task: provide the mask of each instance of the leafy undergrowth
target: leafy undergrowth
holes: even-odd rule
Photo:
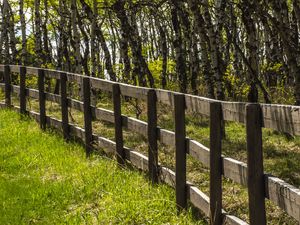
[[[94,155],[88,160],[85,156],[84,149],[74,142],[66,143],[57,133],[49,131],[41,132],[36,122],[26,118],[22,118],[16,113],[6,110],[0,110],[0,220],[0,224],[127,224],[207,224],[203,221],[197,221],[192,215],[191,210],[178,216],[176,210],[174,191],[165,185],[152,186],[143,175],[137,171],[119,168],[114,161],[98,155]]]

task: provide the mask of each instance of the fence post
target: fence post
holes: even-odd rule
[[[22,114],[26,114],[26,68],[25,66],[21,66],[20,69],[20,113]]]
[[[246,121],[247,143],[247,147],[248,183],[249,210],[250,218],[250,224],[256,224],[265,225],[266,222],[265,200],[264,195],[265,197],[263,162],[262,141],[262,114],[261,109],[259,104],[246,104]]]
[[[114,85],[113,83],[113,90],[112,95],[113,99],[114,111],[114,117],[115,133],[116,149],[116,153],[117,161],[119,165],[124,165],[125,163],[125,152],[123,148],[123,140],[122,123],[121,104],[121,96],[119,84],[115,83]]]
[[[11,107],[12,103],[11,105],[11,76],[10,69],[9,65],[5,65],[4,68],[4,74],[5,90],[5,104],[7,107]]]
[[[222,107],[220,102],[211,102],[210,105],[210,221],[212,225],[221,225],[222,223],[222,164],[221,158],[222,142]]]
[[[46,102],[45,93],[44,80],[45,82],[44,70],[42,69],[38,69],[38,83],[39,95],[39,99],[40,117],[40,128],[44,130],[46,129]]]
[[[93,139],[92,134],[92,119],[91,106],[91,102],[90,98],[91,96],[90,85],[90,81],[89,77],[84,77],[83,80],[83,92],[84,112],[84,117],[85,137],[85,141],[86,155],[89,157],[92,151],[92,143]]]
[[[154,89],[152,89],[148,91],[147,96],[147,102],[148,132],[148,141],[149,145],[148,152],[149,162],[148,166],[149,172],[149,176],[153,184],[154,183],[158,183],[158,149],[157,138],[158,140],[157,133],[157,102],[156,93]]]
[[[175,94],[174,97],[175,120],[175,138],[176,154],[175,158],[176,170],[175,168],[176,176],[175,180],[176,188],[176,202],[178,211],[180,211],[187,208],[186,179],[186,152],[187,154],[186,145],[186,141],[185,118],[185,96],[182,94]]]
[[[60,85],[61,91],[60,89],[61,95],[61,107],[62,123],[63,135],[65,140],[69,140],[69,125],[68,112],[68,108],[67,89],[67,77],[66,73],[61,72],[60,75]]]

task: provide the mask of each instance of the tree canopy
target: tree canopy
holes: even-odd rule
[[[144,86],[172,89],[186,93],[192,93],[222,100],[254,101],[290,103],[300,105],[300,0],[216,0],[212,1],[206,0],[70,0],[3,0],[0,6],[0,64],[21,64],[52,68]]]

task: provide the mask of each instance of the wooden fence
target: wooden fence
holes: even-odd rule
[[[87,154],[90,154],[92,150],[91,143],[95,143],[105,151],[115,153],[119,164],[129,161],[138,168],[149,171],[150,179],[154,182],[162,180],[176,189],[176,201],[179,211],[186,208],[188,200],[208,217],[213,225],[226,224],[248,224],[240,219],[225,212],[222,208],[222,177],[226,177],[239,184],[248,187],[250,224],[261,225],[266,224],[266,218],[265,199],[269,199],[300,223],[300,190],[269,174],[265,174],[263,170],[262,145],[262,127],[270,128],[295,135],[300,135],[300,107],[293,106],[243,103],[219,101],[206,98],[163,90],[138,87],[80,75],[58,71],[12,65],[0,65],[0,70],[4,75],[4,83],[0,83],[0,88],[5,89],[5,103],[0,103],[0,107],[12,107],[23,113],[28,113],[39,121],[41,129],[45,129],[46,125],[61,129],[66,140],[74,135],[84,141]],[[247,142],[247,164],[222,155],[222,121],[234,121],[246,124]],[[210,144],[209,148],[196,141],[186,137],[185,126],[185,112],[192,112],[210,117]],[[186,180],[186,154],[190,155],[210,169],[210,197],[206,195],[195,186]],[[127,96],[147,101],[148,110],[148,121],[146,122],[122,115],[121,108],[121,96]],[[147,137],[149,149],[147,157],[138,152],[124,147],[123,138],[123,127]],[[175,132],[157,127],[157,110],[156,106],[158,101],[173,108],[175,117]],[[166,145],[175,147],[176,155],[175,172],[158,163],[158,141]],[[91,88],[111,92],[113,101],[113,111],[95,107],[91,105]],[[114,123],[115,133],[115,142],[93,134],[92,120],[99,120]],[[84,112],[84,129],[69,123],[68,108],[72,108]],[[45,104],[46,100],[61,104],[62,121],[47,116]],[[67,82],[76,82],[83,90],[83,101],[75,100],[67,97]],[[46,92],[44,84],[45,77],[60,79],[60,95]],[[34,98],[39,100],[39,112],[26,111],[26,97]],[[38,90],[26,88],[25,82],[27,74],[36,75],[38,79]],[[18,93],[20,101],[20,107],[12,106],[11,93]],[[16,86],[11,83],[11,73],[16,73],[20,75],[20,85]]]

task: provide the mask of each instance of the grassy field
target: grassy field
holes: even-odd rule
[[[300,186],[300,137],[293,137],[268,129],[263,129],[263,144],[264,170],[268,173],[274,175],[299,188]],[[223,178],[223,207],[229,213],[249,222],[248,197],[247,188],[237,184],[228,179]],[[222,142],[223,144],[222,152],[226,157],[230,157],[247,163],[246,138],[245,126],[241,124],[230,122],[225,122],[226,136]],[[186,130],[189,137],[198,141],[206,146],[209,146],[209,118],[203,117],[196,114],[190,114],[186,113]],[[188,180],[194,183],[205,193],[209,196],[209,169],[188,155],[187,160],[187,174]],[[266,199],[268,225],[283,224],[293,225],[299,224],[273,203]],[[122,98],[122,113],[135,118],[138,110],[139,113],[139,119],[147,121],[147,108],[145,102],[132,100]],[[147,140],[143,136],[125,129],[123,130],[125,146],[143,153],[147,156]],[[174,131],[174,119],[172,109],[165,105],[158,103],[158,123],[160,127]],[[174,170],[175,166],[175,148],[159,144],[159,162],[164,165]],[[114,140],[114,128],[113,124],[101,121],[93,121],[93,132],[101,136]],[[94,104],[98,107],[112,110],[111,96],[101,92]],[[83,127],[83,113],[73,109],[69,109],[70,122],[79,126]],[[60,105],[47,101],[47,115],[60,119]],[[28,109],[39,112],[37,100],[28,98]],[[14,106],[19,104],[18,97],[14,94],[13,100]]]
[[[0,224],[207,224],[203,221],[196,221],[192,216],[191,210],[178,216],[176,210],[174,191],[165,185],[153,186],[149,183],[144,175],[134,170],[120,169],[114,161],[94,154],[90,159],[86,159],[83,148],[75,143],[65,143],[57,133],[49,131],[41,132],[36,122],[26,118],[22,118],[16,113],[6,110],[0,110]]]

